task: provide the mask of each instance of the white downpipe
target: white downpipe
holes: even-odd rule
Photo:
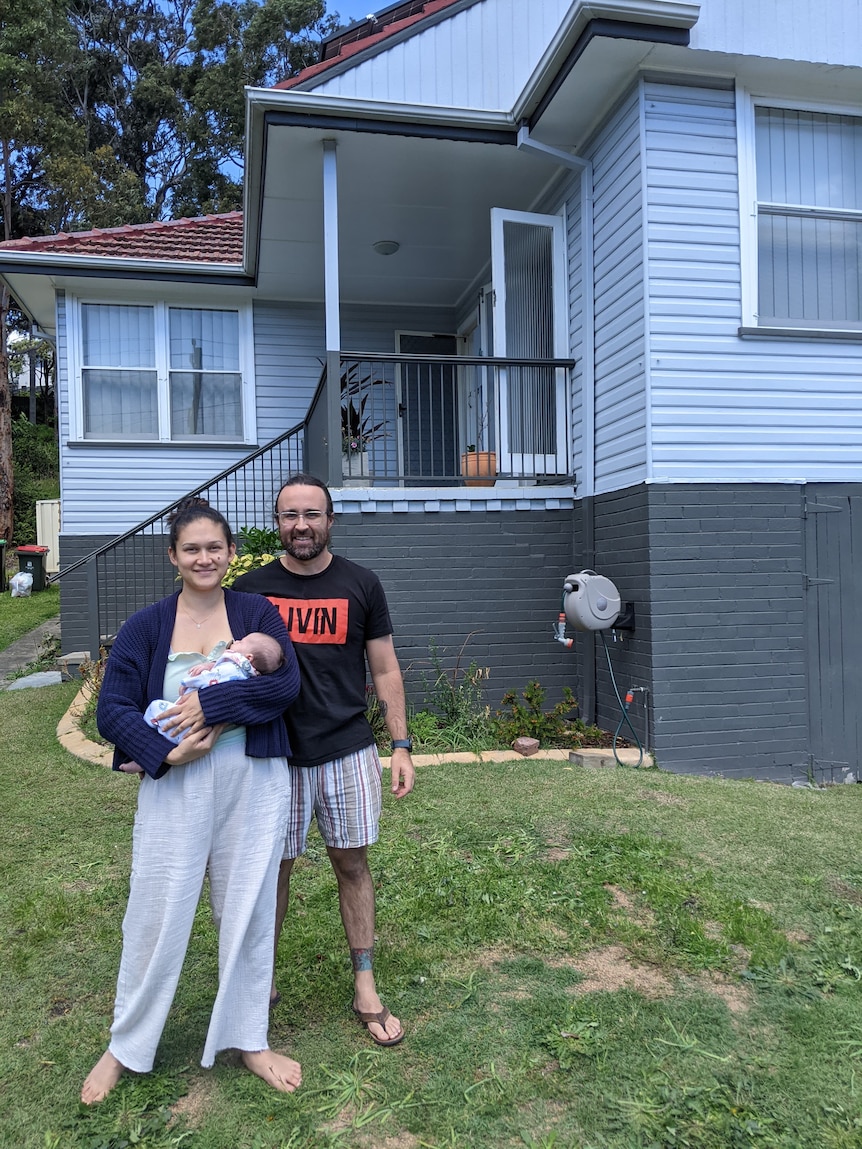
[[[336,144],[335,139],[324,139],[323,144],[323,192],[324,260],[325,332],[326,351],[340,351],[341,346],[340,335],[339,260],[337,165]]]
[[[533,139],[526,124],[518,129],[518,148],[536,152],[580,173],[581,239],[582,278],[584,303],[583,332],[582,394],[581,399],[583,456],[583,476],[577,490],[577,496],[592,496],[595,492],[595,319],[594,274],[593,170],[591,162],[580,157]]]

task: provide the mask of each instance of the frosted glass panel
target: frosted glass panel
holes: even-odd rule
[[[503,225],[506,278],[506,354],[516,358],[550,358],[554,357],[553,302],[553,232],[548,226],[507,221]],[[556,445],[556,402],[554,373],[546,368],[532,367],[509,367],[508,372],[508,407],[509,441],[512,452],[552,454]]]
[[[84,413],[84,437],[110,439],[121,438],[158,439],[158,427],[156,373],[139,371],[108,371],[96,369],[85,369],[83,373]]]
[[[205,372],[171,372],[171,416],[172,440],[203,436],[209,439],[237,440],[242,438],[241,378],[239,374],[213,374]]]
[[[755,109],[758,213],[758,315],[760,322],[790,326],[838,326],[854,329],[862,327],[862,118],[774,108]]]
[[[170,365],[172,369],[239,371],[239,344],[238,313],[234,311],[223,311],[180,309],[170,309]]]
[[[150,307],[98,304],[83,304],[82,309],[82,328],[83,360],[84,366],[119,367],[155,367],[154,310]]]

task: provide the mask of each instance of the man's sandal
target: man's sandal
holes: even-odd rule
[[[378,1038],[369,1028],[369,1023],[376,1023],[386,1032],[386,1022],[390,1017],[392,1013],[384,1006],[380,1012],[362,1012],[354,1006],[352,1010],[357,1019],[364,1025],[370,1038],[379,1046],[394,1046],[401,1042],[404,1037],[403,1027],[399,1034],[393,1038],[383,1039]]]

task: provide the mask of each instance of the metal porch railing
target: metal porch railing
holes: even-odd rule
[[[346,485],[472,485],[482,480],[492,485],[495,480],[561,481],[570,475],[568,421],[572,360],[383,354],[371,356],[343,351],[340,364],[342,474]]]

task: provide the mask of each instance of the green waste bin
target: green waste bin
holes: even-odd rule
[[[17,548],[16,552],[19,564],[19,571],[29,573],[33,576],[32,592],[44,591],[46,587],[46,557],[49,547],[34,545],[25,545]]]

